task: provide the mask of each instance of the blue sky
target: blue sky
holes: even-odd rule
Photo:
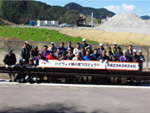
[[[46,3],[50,5],[54,5],[63,6],[67,4],[67,3],[74,2],[79,4],[85,7],[102,8],[106,8],[111,11],[115,12],[116,14],[132,12],[136,13],[138,16],[149,15],[150,17],[150,0],[37,0],[35,1],[40,1]]]

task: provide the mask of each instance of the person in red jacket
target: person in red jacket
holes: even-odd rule
[[[47,56],[47,60],[57,60],[57,58],[54,54],[54,52],[55,51],[51,50],[49,55]]]

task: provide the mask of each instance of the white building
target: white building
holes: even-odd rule
[[[44,26],[44,20],[37,20],[37,26]]]
[[[51,21],[52,26],[59,26],[59,22],[57,21]]]
[[[44,23],[45,26],[52,26],[52,22],[48,20],[45,20]]]

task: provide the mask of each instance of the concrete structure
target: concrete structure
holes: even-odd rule
[[[94,21],[93,11],[91,14],[91,22],[89,24],[90,26],[94,26],[93,19]]]
[[[44,26],[44,20],[37,20],[37,26]]]

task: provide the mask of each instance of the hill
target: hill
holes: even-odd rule
[[[143,20],[147,20],[150,19],[150,16],[146,15],[145,16],[141,16],[141,17]]]
[[[66,5],[65,4],[65,8],[72,10],[75,10],[84,15],[91,15],[91,11],[92,12],[94,13],[94,17],[101,20],[102,19],[106,18],[107,16],[110,17],[114,16],[115,14],[112,12],[111,12],[104,8],[96,9],[88,7],[84,7],[78,4],[74,3],[70,3]]]
[[[74,24],[76,19],[78,19],[80,17],[78,12],[77,11],[69,10],[63,7],[57,6],[51,6],[41,2],[30,0],[32,1],[14,0],[12,1],[0,1],[0,18],[4,18],[2,19],[6,20],[19,24],[23,23],[24,24],[29,24],[29,21],[32,20],[57,20],[61,23],[66,22],[70,24]]]

